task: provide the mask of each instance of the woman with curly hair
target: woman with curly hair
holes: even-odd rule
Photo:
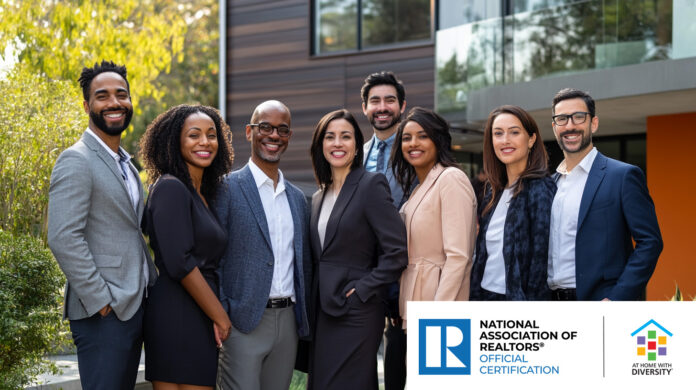
[[[484,198],[480,206],[481,216],[471,280],[471,300],[550,300],[550,294],[547,279],[549,232],[551,209],[556,187],[548,172],[547,163],[548,157],[535,120],[521,107],[506,105],[494,109],[489,115],[484,132],[483,159],[487,182]]]
[[[150,290],[145,306],[144,335],[146,358],[146,379],[152,382],[154,389],[212,388],[215,384],[217,367],[217,347],[229,334],[231,323],[217,296],[218,284],[216,269],[225,248],[227,238],[210,206],[223,175],[231,170],[233,153],[229,140],[229,129],[216,110],[205,106],[179,105],[158,116],[149,126],[141,141],[141,156],[152,183],[143,221],[143,229],[149,237],[159,275],[157,283]]]

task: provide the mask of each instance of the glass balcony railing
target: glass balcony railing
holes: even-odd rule
[[[488,19],[439,30],[436,36],[436,109],[443,113],[466,110],[468,94],[472,91],[496,85],[530,81],[539,78],[660,60],[696,57],[696,2],[689,0],[590,0],[583,1],[559,0],[552,1],[528,0],[515,2],[510,16]]]

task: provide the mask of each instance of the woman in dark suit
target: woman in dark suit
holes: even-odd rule
[[[487,180],[486,191],[483,202],[479,205],[480,223],[476,246],[476,253],[472,270],[470,300],[550,300],[550,292],[547,282],[549,228],[552,202],[557,187],[548,172],[548,157],[536,123],[532,117],[520,107],[507,105],[494,109],[489,115],[484,132],[483,162]]]
[[[366,172],[363,168],[363,138],[357,122],[347,110],[338,110],[325,115],[315,128],[310,152],[316,177],[320,190],[313,195],[310,236],[316,276],[313,285],[313,315],[314,335],[311,347],[308,389],[378,389],[376,354],[384,326],[384,310],[385,286],[396,281],[407,263],[405,229],[396,208],[392,203],[387,180],[383,174]]]
[[[227,337],[232,325],[218,298],[217,264],[225,249],[227,238],[209,204],[213,199],[222,176],[231,169],[233,154],[228,140],[229,129],[215,109],[203,106],[179,105],[158,116],[148,128],[141,142],[141,156],[152,182],[143,222],[143,229],[149,237],[159,272],[157,283],[150,290],[145,306],[144,335],[146,358],[146,379],[151,381],[155,390],[212,388],[215,384],[217,365],[217,347]]]

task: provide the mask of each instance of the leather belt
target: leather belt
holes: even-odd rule
[[[552,300],[557,301],[573,301],[577,300],[576,292],[576,288],[560,288],[551,291]]]
[[[291,298],[289,297],[284,297],[282,298],[270,298],[267,302],[266,308],[285,308],[291,306],[293,303]]]

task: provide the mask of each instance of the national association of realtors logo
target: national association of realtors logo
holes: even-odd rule
[[[471,327],[470,319],[419,319],[419,375],[471,375]]]
[[[648,361],[656,361],[658,356],[662,357],[667,355],[668,337],[672,337],[672,333],[653,319],[651,319],[633,332],[630,337],[636,337],[636,352],[637,356],[646,357]]]

